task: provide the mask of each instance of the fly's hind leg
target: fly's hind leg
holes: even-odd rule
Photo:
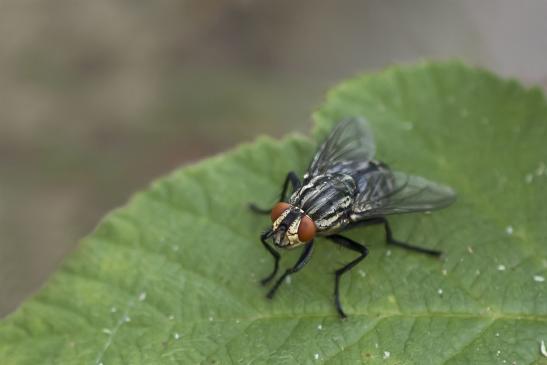
[[[336,235],[327,236],[326,238],[330,239],[336,244],[348,249],[358,252],[361,255],[341,268],[335,271],[335,281],[334,296],[336,309],[339,315],[342,319],[346,318],[346,315],[342,308],[340,301],[339,294],[339,285],[340,277],[345,273],[350,270],[361,261],[368,255],[368,249],[363,245],[343,236],[335,234]]]
[[[385,217],[375,217],[377,218],[372,218],[352,224],[349,228],[357,227],[359,226],[378,225],[380,224],[384,226],[386,238],[386,242],[389,244],[407,249],[412,251],[421,253],[436,257],[440,257],[443,252],[436,250],[422,247],[411,244],[394,239],[392,233],[391,228],[388,221]]]
[[[300,188],[301,183],[297,175],[291,170],[287,175],[284,182],[279,201],[285,201],[288,188],[290,182],[294,191]],[[266,215],[271,213],[271,208],[267,209],[261,208],[253,203],[249,203],[249,208],[254,212],[258,214],[262,214]]]

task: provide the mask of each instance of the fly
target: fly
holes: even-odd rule
[[[261,242],[274,258],[274,270],[260,282],[266,286],[278,273],[280,254],[267,240],[272,240],[275,247],[287,249],[303,246],[303,251],[296,264],[283,273],[268,292],[267,297],[272,299],[283,280],[289,275],[298,272],[310,261],[316,236],[321,236],[344,248],[357,252],[359,256],[335,271],[334,299],[336,309],[341,318],[347,317],[341,306],[339,295],[339,284],[341,276],[353,268],[368,255],[367,246],[339,234],[343,231],[358,227],[373,225],[384,225],[386,243],[435,257],[441,256],[441,252],[400,241],[394,238],[386,215],[429,211],[446,207],[454,201],[456,196],[451,188],[414,176],[391,170],[385,163],[375,160],[375,143],[369,126],[363,118],[349,118],[339,122],[317,151],[301,181],[293,171],[287,174],[278,203],[270,210],[261,209],[251,203],[251,208],[254,212],[271,215],[272,226],[260,236]],[[287,199],[289,183],[293,192]]]

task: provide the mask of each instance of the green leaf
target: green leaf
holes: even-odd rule
[[[252,200],[266,207],[273,203],[288,169],[303,173],[314,151],[314,143],[294,135],[280,141],[264,138],[218,157],[178,170],[135,196],[128,205],[108,215],[40,292],[0,324],[0,364],[101,364],[250,363],[295,364],[314,363],[349,364],[361,362],[391,364],[546,364],[540,352],[540,341],[547,338],[547,274],[546,240],[547,236],[547,105],[539,89],[526,90],[514,81],[502,81],[491,74],[453,62],[389,69],[379,74],[365,75],[342,84],[329,94],[326,104],[316,113],[315,137],[320,140],[342,116],[362,115],[369,119],[375,132],[379,158],[399,169],[453,186],[460,196],[453,206],[435,213],[398,216],[390,219],[397,238],[446,252],[443,262],[385,245],[381,227],[350,231],[348,235],[368,245],[371,255],[342,280],[341,298],[349,317],[345,322],[338,319],[332,303],[333,271],[356,256],[320,238],[310,265],[283,284],[273,302],[264,299],[265,289],[257,281],[271,271],[272,259],[259,243],[258,234],[269,225],[268,217],[251,215],[246,204]],[[283,265],[290,265],[299,253],[283,252]]]

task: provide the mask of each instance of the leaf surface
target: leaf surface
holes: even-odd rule
[[[452,207],[430,214],[403,215],[390,218],[397,239],[442,250],[445,254],[442,261],[386,246],[381,227],[352,230],[347,236],[366,244],[371,254],[342,280],[341,298],[349,318],[340,322],[332,304],[333,272],[355,256],[320,238],[310,264],[281,287],[273,301],[266,300],[258,279],[270,273],[272,260],[257,238],[269,223],[269,217],[253,215],[246,207],[251,200],[267,207],[274,203],[287,170],[305,171],[317,144],[296,135],[277,141],[265,137],[225,154],[179,170],[153,184],[147,191],[138,194],[124,207],[109,214],[37,295],[0,323],[0,364],[263,364],[348,363],[417,364],[546,364],[540,352],[540,340],[547,340],[547,205],[547,105],[539,89],[526,90],[514,81],[501,80],[488,73],[451,62],[390,69],[344,82],[329,93],[326,103],[315,114],[314,140],[320,141],[341,117],[356,115],[367,117],[375,133],[379,158],[394,168],[452,186],[460,196]],[[283,252],[282,265],[287,266],[297,258],[298,252]]]

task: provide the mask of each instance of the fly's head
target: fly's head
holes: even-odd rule
[[[274,207],[271,212],[273,239],[275,245],[282,248],[294,248],[309,242],[315,237],[316,231],[316,227],[313,221],[303,210],[298,207],[293,206],[285,202],[279,202]]]

